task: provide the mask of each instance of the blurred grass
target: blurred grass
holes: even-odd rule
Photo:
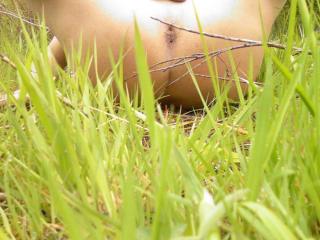
[[[64,81],[54,82],[46,58],[47,33],[34,29],[36,34],[28,42],[19,21],[0,15],[0,53],[4,53],[17,63],[17,71],[0,61],[0,90],[10,92],[18,86],[22,92],[22,98],[14,102],[17,107],[4,109],[0,113],[0,207],[0,239],[239,239],[320,239],[320,105],[320,92],[319,1],[290,0],[275,26],[272,38],[288,45],[286,52],[273,49],[266,50],[265,66],[260,78],[264,83],[263,91],[255,91],[236,106],[227,104],[224,95],[219,96],[220,102],[211,107],[206,106],[204,111],[190,115],[163,112],[154,103],[143,47],[138,33],[135,39],[136,58],[140,82],[149,88],[142,88],[142,106],[132,105],[120,87],[121,104],[116,106],[109,88],[110,81],[114,81],[120,86],[123,79],[121,65],[114,64],[114,77],[94,88],[88,83],[86,66],[77,66],[75,76],[61,71],[60,76]],[[57,89],[72,102],[73,109],[65,105],[56,96]],[[30,75],[30,65],[33,60],[40,78],[38,83]],[[292,45],[302,47],[305,51],[299,55],[291,56]],[[32,106],[25,108],[25,93],[30,95]],[[8,9],[15,9],[8,2],[1,2]]]

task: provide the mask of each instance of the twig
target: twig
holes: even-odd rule
[[[195,31],[195,30],[182,27],[176,25],[154,17],[150,18],[154,20],[171,27],[179,30],[188,32],[194,34],[201,35],[211,38],[220,39],[228,41],[237,42],[243,43],[243,44],[222,49],[215,51],[209,53],[209,57],[214,58],[212,57],[217,57],[227,52],[242,49],[256,47],[261,47],[265,45],[271,48],[275,48],[283,50],[287,49],[286,45],[271,42],[263,43],[265,42],[249,39],[239,38],[217,34]],[[198,53],[190,56],[176,58],[157,63],[152,66],[150,72],[167,71],[173,68],[201,59],[205,59],[206,56],[206,55],[202,53]],[[184,77],[190,73],[188,71],[173,81],[169,83],[168,87],[174,84],[180,80]],[[206,60],[203,60],[198,64],[192,67],[192,69],[196,69],[206,62]],[[298,54],[304,50],[301,48],[293,47],[293,50]],[[165,67],[154,69],[153,68],[166,64],[174,62],[172,64]],[[311,54],[311,52],[308,53]]]
[[[228,81],[238,81],[234,79],[233,78],[225,77],[218,77],[219,80]],[[251,83],[248,80],[242,77],[239,77],[239,82],[244,83],[249,85]],[[211,76],[202,74],[194,74],[195,76],[200,77],[207,78],[211,79]],[[263,84],[258,82],[255,82],[254,80],[253,84],[257,87],[259,87],[263,86]]]
[[[262,46],[265,44],[269,47],[281,49],[287,49],[286,45],[270,42],[265,43],[261,41],[249,39],[227,36],[219,34],[208,33],[204,32],[200,32],[195,30],[182,27],[176,25],[157,18],[153,17],[150,18],[152,19],[166,25],[176,29],[188,32],[193,34],[202,35],[211,38],[220,39],[229,41],[238,42],[249,44],[253,44]],[[293,47],[293,50],[297,52],[301,52],[304,50],[301,48]]]
[[[69,99],[65,97],[58,91],[56,91],[57,96],[60,101],[65,105],[73,109],[74,109],[74,107]],[[0,53],[0,60],[12,67],[12,68],[16,70],[17,68],[15,64],[5,55]],[[4,94],[0,95],[0,108],[6,107],[8,104],[8,102],[9,98],[7,94]],[[13,92],[13,96],[17,101],[20,97],[20,91],[19,89]],[[30,103],[30,99],[28,95],[26,97],[26,104],[28,104]]]
[[[1,10],[0,8],[0,14],[8,16],[13,18],[20,19],[24,22],[30,25],[40,28],[44,27],[43,26],[39,24],[37,24],[33,22],[32,22],[29,20],[12,12],[7,10]],[[47,28],[46,28],[47,30],[49,29]]]
[[[256,47],[261,47],[265,44],[269,47],[284,50],[288,47],[282,44],[274,43],[270,42],[264,43],[265,42],[249,39],[239,38],[227,36],[219,34],[214,34],[203,32],[204,33],[190,29],[182,27],[176,25],[154,17],[150,18],[154,20],[171,27],[179,30],[188,32],[194,34],[200,35],[202,34],[207,37],[229,41],[238,42],[243,43],[243,44],[222,49],[215,51],[209,53],[209,57],[214,58],[212,57],[217,57],[227,52],[242,49]],[[206,55],[202,53],[198,53],[190,56],[173,58],[173,59],[163,61],[158,63],[151,66],[151,72],[163,71],[167,71],[173,68],[201,59],[205,59]],[[171,82],[168,86],[172,85],[177,82],[188,74],[190,72],[186,72],[186,73]],[[293,47],[293,49],[296,53],[300,53],[304,50],[301,48]],[[196,69],[206,62],[206,59],[195,66],[192,67],[192,69]],[[166,64],[170,63],[173,62],[170,66],[155,69],[153,68]],[[311,54],[311,52],[308,53]]]
[[[62,93],[57,90],[56,89],[56,94],[58,99],[66,106],[72,109],[76,109],[75,108],[72,104],[70,100],[62,95]],[[0,95],[0,108],[4,108],[4,107],[8,106],[9,97],[8,94],[4,94]],[[12,95],[13,95],[14,99],[17,100],[19,99],[21,94],[20,95],[20,90],[18,89],[19,90],[15,90]],[[25,104],[28,105],[31,103],[31,100],[29,96],[27,95],[26,94],[25,100]]]
[[[152,69],[156,66],[162,65],[169,62],[171,60],[165,60],[167,61],[160,62],[152,66],[152,67],[150,72],[164,71],[162,72],[164,72],[176,67],[187,64],[200,59],[204,59],[206,55],[204,54],[198,54],[200,53],[187,57],[177,58],[174,60],[181,60],[179,61],[178,61],[174,64],[170,65],[166,67],[155,69]],[[210,57],[217,57],[223,54],[224,53],[241,49],[257,47],[260,47],[261,45],[257,43],[256,44],[252,43],[245,43],[245,44],[229,47],[217,50],[217,51],[210,52],[208,55]],[[188,59],[186,61],[182,61],[186,59]]]
[[[56,91],[57,96],[60,101],[65,105],[69,107],[74,109],[74,107],[69,99],[65,97],[58,91]],[[0,60],[12,67],[15,71],[17,69],[16,65],[5,55],[0,53]],[[7,94],[4,94],[0,95],[0,108],[6,107],[8,104],[8,102],[9,98]],[[13,96],[17,101],[20,97],[20,91],[19,89],[13,92]],[[30,104],[30,100],[29,96],[26,96],[26,104]]]
[[[16,69],[16,65],[9,59],[10,58],[5,55],[0,53],[0,60],[5,63],[9,65],[14,69]]]
[[[183,57],[178,57],[163,61],[155,64],[150,67],[150,73],[157,72],[162,71],[160,72],[165,72],[173,68],[174,68],[193,62],[197,60],[204,59],[206,55],[202,53],[197,53],[192,55]],[[208,56],[212,58],[214,57],[218,57],[224,53],[241,49],[257,47],[261,46],[260,44],[256,43],[257,44],[251,43],[246,43],[239,45],[225,48],[210,52]],[[154,69],[155,67],[163,65],[167,63],[174,62],[174,61],[176,62],[166,67],[158,68]],[[125,79],[125,81],[127,81],[137,76],[137,73],[134,73],[133,75]],[[194,69],[206,62],[204,60],[201,64],[194,66],[193,69]]]
[[[15,64],[5,55],[0,53],[0,60],[5,63],[9,65],[11,67],[16,70],[17,68]],[[3,107],[7,106],[8,102],[8,95],[6,94],[2,94],[4,95],[0,95],[0,108],[4,108]],[[16,92],[14,92],[13,94],[15,97]]]
[[[263,43],[265,42],[249,39],[239,38],[222,35],[220,34],[202,33],[205,36],[212,38],[220,39],[228,41],[239,42],[244,44],[237,45],[213,51],[208,54],[210,58],[218,57],[224,53],[231,51],[239,50],[241,49],[257,47],[262,47],[265,43],[267,47],[275,48],[284,50],[288,47],[285,45],[271,42]],[[162,71],[160,72],[165,72],[169,70],[192,62],[201,59],[205,59],[206,55],[203,53],[197,53],[189,56],[179,57],[174,58],[160,62],[155,64],[150,67],[150,73],[157,72]],[[154,17],[150,18],[161,23],[177,29],[179,30],[188,32],[194,34],[200,35],[201,33],[197,31],[190,29],[178,26],[173,24]],[[169,86],[172,85],[187,75],[189,74],[187,72],[181,76],[170,83]],[[206,62],[205,60],[192,67],[192,69],[196,69]],[[300,53],[304,50],[301,48],[293,47],[293,49],[296,53]],[[128,80],[137,76],[137,73],[133,73],[135,74],[124,80]],[[170,65],[165,67],[161,67],[157,68],[155,67],[161,66],[165,64],[170,64],[168,63],[173,63]]]

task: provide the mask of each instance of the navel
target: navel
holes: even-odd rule
[[[165,34],[165,38],[167,39],[165,39],[167,46],[172,47],[176,43],[177,39],[177,33],[176,29],[171,26],[168,26],[166,31]]]

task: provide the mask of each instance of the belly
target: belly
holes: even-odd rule
[[[78,25],[72,28],[69,32],[61,31],[56,27],[57,37],[63,42],[67,49],[79,42],[79,36],[82,35],[83,53],[92,52],[94,42],[97,49],[97,63],[93,64],[90,76],[94,83],[96,76],[96,68],[100,77],[104,77],[112,71],[112,65],[110,61],[110,51],[116,61],[120,56],[119,50],[123,49],[124,56],[123,61],[125,82],[130,93],[135,93],[139,83],[135,74],[134,37],[134,15],[137,20],[147,55],[156,96],[164,101],[188,107],[196,107],[201,105],[199,94],[195,87],[187,67],[183,62],[174,61],[159,65],[156,64],[172,59],[184,57],[203,52],[203,43],[198,35],[179,30],[151,19],[151,16],[182,27],[197,30],[198,26],[192,1],[187,1],[183,3],[178,3],[162,0],[119,0],[115,1],[97,0],[93,2],[78,0],[76,12],[86,9],[87,16],[77,20]],[[254,23],[250,17],[242,18],[243,13],[240,8],[240,0],[227,0],[223,2],[219,0],[196,0],[195,5],[204,31],[230,36],[257,39],[262,38],[259,30],[260,22]],[[232,53],[235,68],[231,67],[230,61],[231,55],[223,54],[213,60],[215,74],[220,77],[220,86],[230,86],[229,94],[230,98],[237,98],[235,86],[233,81],[235,72],[246,79],[249,66],[250,57],[254,57],[253,66],[254,70],[253,74],[254,78],[259,70],[262,58],[262,50],[257,48],[237,51]],[[213,99],[215,95],[206,62],[202,58],[189,62],[197,81],[201,94],[209,101]],[[214,51],[238,44],[229,41],[205,38],[209,51]]]

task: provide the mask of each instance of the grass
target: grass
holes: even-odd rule
[[[291,0],[278,21],[272,36],[288,46],[285,51],[266,49],[265,65],[260,78],[265,83],[262,90],[250,88],[248,96],[236,105],[227,103],[223,94],[214,106],[205,106],[204,111],[190,115],[163,112],[155,103],[143,48],[138,33],[135,40],[136,58],[140,83],[147,87],[142,89],[142,105],[128,101],[124,91],[120,91],[121,105],[115,105],[109,86],[112,80],[120,85],[123,79],[121,64],[114,64],[114,76],[95,88],[88,83],[86,66],[78,66],[74,77],[66,72],[60,72],[60,76],[64,81],[54,82],[45,57],[47,34],[34,28],[35,36],[28,39],[30,28],[23,31],[19,22],[0,16],[0,53],[6,53],[17,65],[17,72],[4,63],[0,63],[0,81],[2,92],[10,92],[19,85],[23,96],[17,101],[10,99],[16,107],[3,109],[0,113],[0,191],[6,195],[0,195],[0,239],[241,239],[320,239],[320,87],[319,83],[320,69],[319,22],[320,1]],[[64,105],[55,94],[58,90],[71,101],[73,108]],[[38,82],[31,78],[30,67],[34,61],[40,78]],[[292,45],[304,48],[303,54],[291,56]],[[25,107],[25,96],[28,92],[33,106]],[[9,9],[10,3],[3,2]]]

